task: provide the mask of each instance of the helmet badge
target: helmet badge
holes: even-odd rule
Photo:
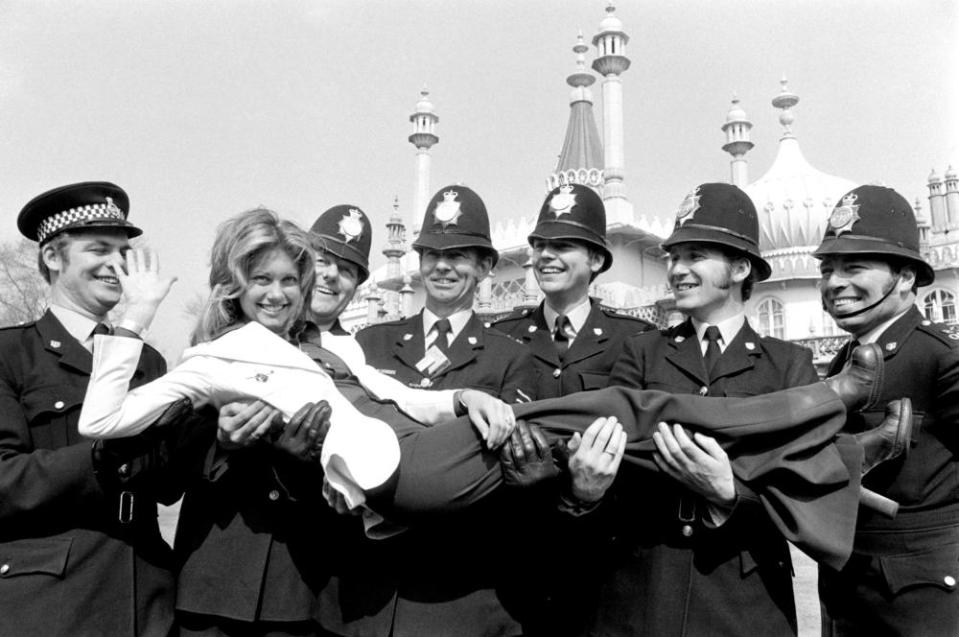
[[[572,207],[576,205],[576,196],[573,192],[573,187],[568,185],[560,187],[560,192],[554,195],[550,200],[548,205],[551,211],[557,219],[562,215],[571,213]]]
[[[346,242],[356,241],[361,238],[363,231],[362,214],[359,210],[350,208],[347,215],[344,215],[338,223],[339,232],[344,238]]]
[[[850,232],[854,224],[861,218],[858,213],[859,205],[855,203],[859,197],[854,193],[850,193],[843,197],[841,204],[834,209],[830,216],[828,223],[837,238],[845,232]]]
[[[436,203],[433,212],[434,219],[436,224],[440,224],[444,229],[450,225],[458,225],[457,220],[463,212],[461,208],[461,202],[456,200],[459,193],[453,190],[443,192],[444,201]]]
[[[694,213],[700,208],[700,197],[699,193],[700,189],[698,185],[694,190],[687,194],[681,203],[676,213],[676,226],[681,227],[693,218]]]

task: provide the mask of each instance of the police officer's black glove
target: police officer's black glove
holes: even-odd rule
[[[92,455],[94,471],[101,486],[106,493],[129,492],[139,492],[153,496],[159,472],[168,466],[175,451],[188,429],[196,425],[194,411],[190,399],[184,398],[170,405],[152,425],[136,436],[96,441],[93,445]]]
[[[504,444],[499,453],[504,482],[510,486],[530,487],[545,482],[559,475],[559,469],[554,461],[550,446],[541,429],[535,425],[530,425],[522,420],[518,420],[509,440]]]

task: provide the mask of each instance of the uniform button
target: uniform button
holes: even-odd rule
[[[684,525],[681,529],[681,534],[685,537],[691,537],[693,534],[693,530],[692,526],[687,524],[688,525]]]
[[[125,477],[129,476],[130,472],[130,467],[128,463],[122,463],[118,469],[118,473],[121,477]]]
[[[268,498],[272,501],[276,501],[280,498],[280,494],[278,490],[274,489],[268,493]]]
[[[707,395],[709,391],[708,386],[701,386],[699,390],[699,395],[701,396],[705,396]]]
[[[10,570],[11,566],[7,563],[3,563],[5,564],[0,565],[0,576],[6,575]]]
[[[560,368],[557,368],[553,371],[552,376],[555,378],[559,378],[561,374],[562,373]]]
[[[946,586],[950,587],[950,588],[955,586],[956,584],[956,578],[952,576],[948,575],[944,577],[944,582]]]
[[[58,410],[63,408],[65,403],[62,401],[57,400],[54,404],[55,409],[59,409]]]

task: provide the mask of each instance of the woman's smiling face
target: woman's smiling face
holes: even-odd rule
[[[248,275],[247,287],[239,298],[239,303],[246,320],[255,321],[277,334],[285,336],[301,312],[303,301],[299,272],[293,259],[282,250],[275,248],[265,253],[253,264]]]

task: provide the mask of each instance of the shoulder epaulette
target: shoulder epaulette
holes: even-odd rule
[[[490,325],[494,327],[499,324],[528,318],[534,310],[530,308],[516,309],[510,314],[491,323]]]
[[[939,340],[948,344],[953,347],[959,346],[959,324],[935,323],[927,319],[920,322],[919,329],[935,337]]]
[[[31,327],[36,324],[36,320],[32,320],[34,321],[30,321],[18,324],[10,325],[0,326],[0,331],[18,329],[22,329]]]

